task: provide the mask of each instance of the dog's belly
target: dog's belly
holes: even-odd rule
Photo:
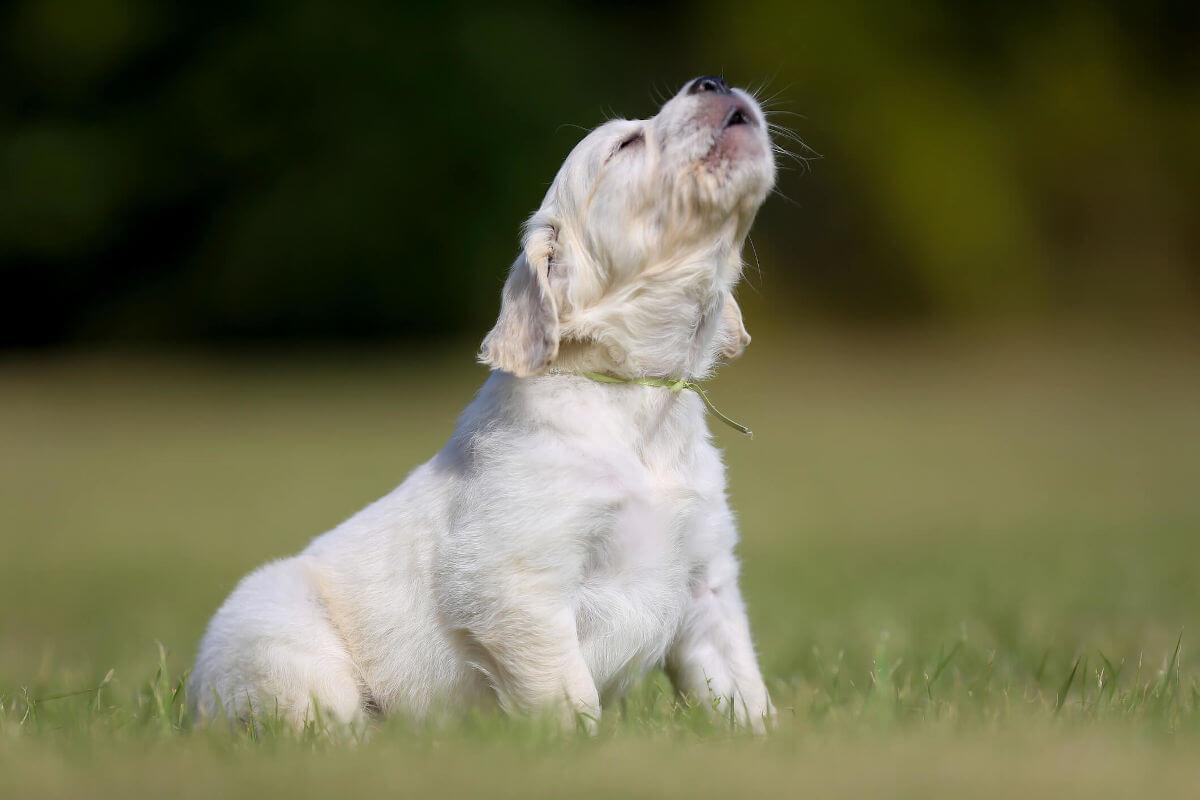
[[[698,502],[690,493],[676,490],[639,493],[625,502],[614,516],[612,527],[597,540],[577,596],[576,611],[577,629],[583,654],[603,699],[613,699],[649,669],[661,663],[679,627],[690,595],[688,585],[690,564],[684,542],[689,539]]]

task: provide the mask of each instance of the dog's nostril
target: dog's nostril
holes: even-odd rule
[[[695,94],[707,92],[711,92],[719,94],[730,94],[730,88],[723,78],[716,76],[702,76],[692,81],[687,90],[687,94]]]

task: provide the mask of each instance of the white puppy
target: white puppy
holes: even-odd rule
[[[741,250],[756,211],[773,185],[775,168],[763,113],[751,97],[713,76],[691,81],[649,121],[613,120],[595,129],[572,151],[524,232],[523,251],[510,270],[497,323],[483,342],[481,360],[494,369],[442,451],[386,496],[316,540],[300,555],[266,565],[244,579],[209,623],[192,675],[189,694],[201,718],[279,713],[299,725],[315,711],[352,723],[369,710],[417,715],[496,702],[508,712],[555,712],[568,724],[599,717],[601,707],[655,665],[664,665],[679,691],[761,730],[773,712],[755,655],[737,580],[736,525],[725,495],[724,466],[706,428],[705,408],[697,393],[644,384],[600,382],[595,375],[694,379],[706,376],[721,356],[734,357],[749,340],[731,292],[742,271]]]

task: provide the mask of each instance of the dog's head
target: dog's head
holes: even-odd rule
[[[522,249],[504,286],[500,316],[483,343],[480,360],[487,365],[521,376],[537,374],[553,364],[578,369],[603,369],[632,374],[695,375],[707,371],[718,355],[735,356],[749,341],[731,291],[742,271],[741,249],[756,212],[774,183],[775,166],[764,114],[751,96],[713,76],[692,80],[650,120],[611,120],[588,134],[568,156],[541,205],[525,226]]]

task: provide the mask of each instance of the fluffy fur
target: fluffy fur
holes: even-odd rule
[[[203,637],[189,692],[202,718],[278,711],[298,725],[315,711],[352,724],[369,710],[416,715],[496,703],[511,713],[551,712],[568,724],[598,718],[602,707],[653,666],[665,665],[678,689],[760,731],[774,713],[758,667],[737,582],[736,525],[726,499],[724,468],[697,396],[647,386],[599,384],[571,373],[590,369],[622,375],[705,377],[720,357],[735,357],[750,340],[731,292],[742,270],[741,250],[753,217],[774,182],[774,162],[762,112],[749,96],[712,78],[691,82],[650,120],[612,120],[592,132],[571,152],[523,234],[523,247],[504,288],[499,319],[483,343],[480,359],[494,369],[443,449],[387,495],[310,544],[300,555],[267,564],[244,579],[216,614]]]

